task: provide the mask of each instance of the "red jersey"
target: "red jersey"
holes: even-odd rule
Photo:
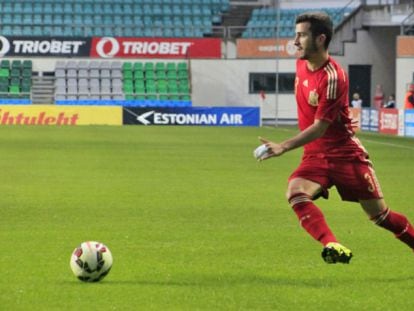
[[[341,157],[348,158],[349,156],[365,154],[366,152],[359,140],[354,137],[354,132],[349,115],[348,92],[349,84],[347,76],[345,72],[338,63],[337,63],[330,56],[328,60],[321,68],[315,71],[308,69],[306,60],[297,59],[296,67],[295,92],[298,109],[298,119],[300,131],[303,131],[314,123],[315,119],[327,121],[330,125],[323,136],[305,145],[304,148],[305,155],[309,155],[313,154],[324,157]]]

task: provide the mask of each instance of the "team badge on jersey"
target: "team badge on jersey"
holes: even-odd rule
[[[308,101],[309,105],[314,106],[314,107],[318,106],[319,95],[317,94],[316,89],[311,91],[310,90]]]

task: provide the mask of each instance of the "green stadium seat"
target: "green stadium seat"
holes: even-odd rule
[[[183,78],[179,80],[180,85],[181,84],[184,84],[189,85],[189,81],[188,78]]]
[[[1,92],[0,98],[16,98],[14,99],[25,98],[30,99],[31,95],[32,85],[32,61],[23,61],[14,59],[13,61],[7,60],[0,60],[0,94]]]
[[[9,69],[5,68],[1,68],[0,71],[0,77],[7,77],[7,79],[10,75],[10,73]]]
[[[13,60],[11,64],[11,68],[12,70],[14,69],[18,69],[20,70],[22,66],[22,62],[19,60]]]
[[[177,94],[179,93],[178,88],[177,86],[172,86],[174,87],[169,86],[168,89],[169,89],[169,93],[172,94]]]
[[[21,86],[21,91],[24,93],[30,93],[31,91],[31,85],[23,84]]]
[[[178,90],[180,93],[184,93],[186,94],[190,93],[190,89],[187,84],[181,84],[178,86]]]
[[[150,85],[148,86],[147,84],[146,89],[146,93],[155,93],[153,94],[157,93],[156,86],[154,85]]]
[[[178,63],[177,68],[178,71],[186,71],[188,70],[187,63],[183,62],[179,62],[181,63]]]
[[[0,64],[0,68],[3,69],[9,69],[10,67],[10,61],[8,60],[2,60]]]
[[[126,79],[131,79],[132,81],[133,77],[133,74],[131,70],[124,70],[123,73],[123,78]]]
[[[31,85],[32,83],[31,77],[22,77],[22,85]]]
[[[174,70],[169,70],[167,73],[167,78],[169,79],[176,80],[177,78],[177,72]]]
[[[165,80],[158,80],[157,82],[157,86],[160,87],[165,87],[166,89],[167,85],[167,81]]]
[[[0,84],[4,85],[8,85],[9,83],[9,78],[7,77],[0,77]]]
[[[167,83],[169,87],[173,86],[177,86],[178,82],[176,79],[169,79],[168,78]]]
[[[12,69],[10,75],[11,78],[20,78],[21,74],[20,68],[15,68],[17,67],[13,68]]]
[[[141,80],[135,80],[134,84],[135,86],[135,88],[144,87],[145,87],[145,83],[143,79],[139,79]]]
[[[20,77],[14,77],[10,79],[10,85],[13,86],[20,86]]]
[[[30,77],[31,79],[32,73],[32,68],[23,68],[22,75],[22,77]]]
[[[145,69],[145,71],[154,71],[154,63],[150,62],[146,62],[148,63],[145,63],[144,67]]]
[[[155,72],[152,70],[146,70],[145,73],[145,78],[148,79],[155,79]]]
[[[139,69],[134,69],[134,78],[137,79],[144,79],[144,74],[143,70]]]
[[[183,78],[188,79],[188,71],[186,70],[179,70],[178,73],[178,79],[182,79]]]
[[[143,71],[144,69],[144,67],[142,63],[140,62],[135,62],[133,65],[134,72],[135,70],[139,70]]]
[[[18,94],[20,93],[20,89],[19,85],[11,85],[9,88],[9,93],[14,94]]]
[[[130,62],[124,62],[122,66],[123,71],[128,70],[128,71],[132,71],[132,63]]]
[[[122,66],[123,76],[123,88],[126,99],[151,99],[149,100],[164,99],[180,100],[184,96],[188,96],[183,100],[191,100],[189,82],[188,66],[186,62],[182,62],[178,63],[174,62],[154,62],[148,61],[146,62],[124,62]]]
[[[150,85],[155,87],[155,80],[153,79],[149,79],[145,80],[146,82],[146,86],[150,86]]]
[[[168,90],[167,87],[159,87],[157,91],[158,94],[168,94]]]
[[[134,82],[135,92],[138,93],[145,93],[145,81],[143,80],[137,80]]]
[[[123,84],[126,85],[131,84],[129,85],[133,85],[133,79],[129,78],[126,79],[124,78]]]
[[[135,94],[145,94],[146,92],[145,87],[139,87],[135,89]]]
[[[158,71],[165,71],[165,63],[163,62],[157,62],[155,65],[155,70]]]
[[[167,71],[176,71],[176,64],[174,63],[167,63],[166,68]]]
[[[26,82],[31,84],[32,82],[32,76],[30,75],[31,76],[27,75],[23,75],[22,73],[21,79],[22,77],[22,82]]]
[[[166,79],[167,77],[166,72],[163,70],[158,70],[157,69],[156,74],[157,79]]]
[[[29,69],[29,67],[32,71],[33,65],[31,60],[24,60],[22,64],[24,69]]]
[[[130,84],[125,84],[123,85],[123,89],[126,94],[133,94],[134,92],[133,84],[132,83]]]

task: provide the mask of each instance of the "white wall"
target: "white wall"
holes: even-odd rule
[[[238,60],[234,59],[225,61],[209,60],[192,60],[191,64],[193,95],[193,104],[196,106],[257,106],[261,104],[260,96],[257,94],[249,94],[249,73],[253,72],[262,73],[274,73],[277,67],[276,60]],[[267,94],[264,103],[262,114],[263,118],[274,118],[277,112],[279,118],[296,118],[296,106],[293,94],[283,95],[278,95],[278,109],[276,109],[276,96]],[[295,73],[295,60],[290,59],[279,61],[279,72],[291,73]]]
[[[413,81],[414,67],[414,58],[403,58],[401,57],[396,60],[396,98],[397,106],[402,109],[404,104],[404,99],[407,89],[408,84]]]
[[[396,93],[396,73],[395,69],[396,49],[396,38],[399,33],[398,27],[375,27],[368,30],[361,30],[357,31],[357,38],[356,42],[345,43],[345,49],[344,56],[335,57],[347,71],[349,65],[372,65],[371,82],[371,101],[375,92],[375,88],[377,84],[382,84],[386,98],[391,94]]]
[[[43,57],[33,58],[19,57],[15,59],[31,59],[33,63],[33,71],[36,72],[42,72],[47,71],[51,72],[55,70],[55,65],[56,61],[62,60],[66,60],[65,59],[59,58],[51,58]],[[12,60],[12,58],[9,59]]]

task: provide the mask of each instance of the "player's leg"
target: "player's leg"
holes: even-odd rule
[[[319,195],[324,190],[320,184],[303,178],[296,177],[291,179],[289,182],[287,193],[286,195],[293,210],[296,214],[302,227],[316,240],[323,244],[324,248],[322,254],[323,259],[328,263],[335,263],[337,262],[348,263],[352,256],[351,251],[340,244],[338,242],[328,225],[322,212],[313,202],[312,198]]]
[[[408,245],[410,248],[414,250],[414,228],[405,215],[396,212],[389,209],[385,203],[384,199],[373,199],[369,200],[360,200],[360,204],[373,222],[377,225],[392,232],[396,238]]]
[[[322,187],[317,183],[303,178],[295,178],[290,180],[288,186],[286,196],[293,210],[296,214],[302,227],[316,240],[325,245],[330,242],[337,242],[336,238],[328,226],[321,210],[313,203],[312,199],[318,192],[322,191]]]

